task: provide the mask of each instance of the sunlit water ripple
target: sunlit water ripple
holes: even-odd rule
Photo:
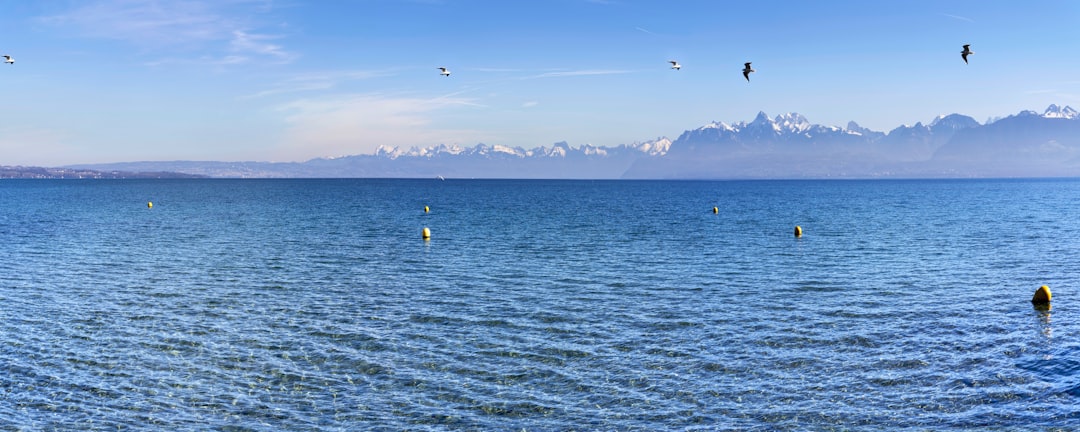
[[[0,182],[0,327],[0,430],[448,430],[947,430],[951,429],[1070,430],[1080,428],[1080,351],[1076,282],[1080,273],[1080,180],[655,182],[577,181],[353,180],[14,181]],[[1051,285],[1056,299],[1050,311],[1035,310],[1028,299],[1043,284]],[[433,240],[420,240],[421,228],[430,227]],[[796,224],[806,231],[801,239],[791,235]]]

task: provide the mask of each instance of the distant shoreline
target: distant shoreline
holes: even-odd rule
[[[89,180],[190,179],[221,180],[409,180],[413,181],[440,180],[436,178],[404,176],[400,177],[375,176],[371,177],[344,177],[268,176],[237,177],[229,176],[217,176],[166,171],[134,171],[100,170],[42,167],[0,166],[0,180]],[[624,181],[628,182],[649,181],[693,182],[702,181],[875,181],[912,181],[935,180],[947,181],[984,180],[1080,180],[1080,176],[1018,176],[1014,177],[996,176],[987,177],[975,176],[918,176],[914,177],[892,176],[860,177],[828,176],[818,177],[806,176],[804,177],[730,177],[700,178],[598,178],[480,177],[454,177],[442,180],[463,181]]]
[[[174,172],[140,172],[118,171],[103,171],[84,169],[14,166],[0,166],[0,179],[152,179],[211,178],[207,176]]]

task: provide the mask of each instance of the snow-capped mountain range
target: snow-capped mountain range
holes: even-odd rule
[[[1068,106],[1062,107],[1055,104],[1051,104],[1042,115],[1042,117],[1049,118],[1054,118],[1075,119],[1080,118],[1080,112]],[[1033,111],[1023,111],[1020,115],[1038,115],[1038,113]]]
[[[481,143],[471,147],[443,144],[426,147],[379,147],[374,154],[315,159],[300,163],[225,162],[145,162],[70,166],[76,168],[136,171],[168,171],[217,177],[339,177],[596,178],[800,178],[949,177],[1080,176],[1080,112],[1068,106],[1051,105],[1041,113],[1026,110],[1010,116],[981,123],[968,116],[957,114],[941,115],[926,124],[903,125],[886,132],[874,131],[850,122],[844,127],[815,124],[796,112],[770,117],[762,111],[753,120],[730,123],[715,121],[682,133],[674,140],[664,137],[611,147],[588,145],[574,146],[564,142],[529,149]]]
[[[771,118],[760,112],[753,121],[730,124],[715,122],[685,132],[675,140],[665,158],[638,161],[623,176],[633,178],[677,178],[870,177],[927,177],[1080,176],[1080,113],[1068,106],[1051,105],[1041,114],[1030,110],[982,124],[971,117],[959,114],[940,115],[928,124],[903,125],[886,132],[871,131],[851,121],[845,128],[813,124],[797,113],[784,114]]]
[[[554,143],[551,147],[542,146],[527,150],[521,147],[511,147],[500,145],[479,144],[473,147],[466,148],[455,144],[451,145],[442,144],[423,148],[414,146],[407,149],[399,147],[379,146],[375,152],[374,156],[394,159],[405,157],[424,157],[431,158],[443,155],[456,156],[492,156],[503,155],[521,158],[561,158],[576,154],[587,156],[607,156],[612,153],[623,152],[637,152],[645,155],[654,156],[666,154],[672,142],[668,139],[661,137],[654,140],[613,147],[601,147],[588,144],[574,147],[565,142]]]

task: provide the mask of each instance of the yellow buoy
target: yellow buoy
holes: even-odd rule
[[[1050,304],[1052,296],[1050,289],[1046,284],[1037,289],[1032,299],[1032,303],[1039,304]]]
[[[431,235],[429,228],[425,227],[424,227],[422,231],[422,238],[425,240],[429,240]]]
[[[718,207],[713,207],[712,211],[714,214],[718,214]]]
[[[803,232],[801,226],[796,225],[794,229],[794,235],[796,238],[801,237]]]
[[[430,212],[428,211],[430,210],[428,206],[424,206],[424,212],[426,213]]]
[[[149,207],[147,208],[151,208],[153,207],[153,203],[152,202],[148,202],[147,206]]]

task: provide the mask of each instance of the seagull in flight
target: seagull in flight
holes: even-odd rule
[[[671,69],[680,70],[681,68],[681,66],[677,61],[671,60],[669,62],[672,66],[671,65]]]
[[[439,67],[440,71],[441,71],[440,74],[447,77],[450,75],[450,71],[445,67]]]
[[[3,55],[4,59],[5,58],[4,62],[8,64],[14,64],[14,58],[9,55]]]
[[[751,68],[751,62],[746,62],[744,68],[742,72],[747,81],[749,82],[749,74],[753,72],[757,72],[755,70]]]
[[[964,48],[962,52],[961,51],[962,58],[966,65],[968,62],[967,57],[971,54],[975,53],[974,52],[970,50],[970,44],[966,44],[962,46]]]

